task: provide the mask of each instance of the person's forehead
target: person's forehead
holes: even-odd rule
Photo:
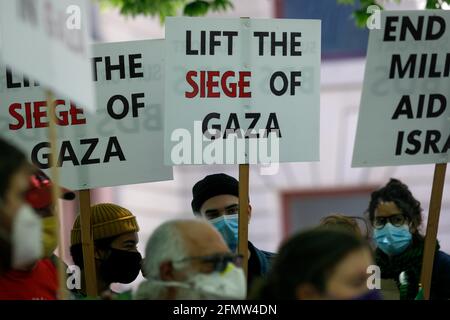
[[[218,195],[213,197],[209,199],[204,202],[201,208],[201,211],[212,210],[222,210],[226,208],[226,207],[234,204],[238,204],[239,200],[239,198],[233,195],[230,195],[226,194],[224,195]]]
[[[392,201],[386,201],[388,202],[381,201],[378,205],[375,212],[376,216],[385,217],[386,217],[402,213],[401,209]]]
[[[139,240],[138,235],[136,232],[129,232],[131,233],[126,233],[121,235],[117,237],[114,241],[115,244],[122,244],[128,241],[133,241],[137,244]]]
[[[203,256],[215,254],[220,253],[226,253],[230,251],[227,246],[217,231],[212,227],[206,223],[192,223],[190,224],[184,224],[179,227],[186,245],[188,251],[190,256]]]
[[[369,249],[365,248],[361,248],[355,250],[351,252],[342,259],[336,266],[335,270],[335,274],[339,276],[351,275],[359,273],[360,274],[367,274],[367,269],[369,265],[373,264],[373,260]]]

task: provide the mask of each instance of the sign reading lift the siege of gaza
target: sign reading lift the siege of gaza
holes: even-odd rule
[[[172,179],[172,168],[163,164],[163,122],[164,86],[163,40],[146,40],[142,41],[96,44],[93,47],[91,84],[95,86],[97,93],[97,109],[95,114],[86,112],[70,99],[56,95],[55,108],[58,128],[57,155],[57,164],[60,168],[61,184],[74,190],[167,180]],[[48,136],[48,110],[44,89],[21,74],[0,65],[0,136],[7,139],[25,151],[31,161],[43,170],[49,169],[50,147]]]
[[[254,19],[167,18],[166,23],[166,97],[165,120],[165,164],[216,164],[261,163],[315,161],[319,159],[319,94],[320,72],[320,20]]]
[[[367,61],[354,150],[352,167],[360,167],[418,164],[445,163],[449,161],[450,139],[450,56],[450,12],[442,10],[428,10],[424,11],[404,11],[382,12],[380,28],[370,31]]]

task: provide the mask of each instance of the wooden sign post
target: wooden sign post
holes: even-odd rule
[[[245,275],[248,279],[248,222],[249,194],[249,164],[239,164],[239,212],[238,229],[239,227],[238,236],[238,253],[243,255],[243,263],[242,267]],[[248,20],[250,17],[241,17],[241,19]]]
[[[82,190],[79,192],[80,196],[80,219],[81,235],[83,256],[85,281],[86,292],[87,296],[92,297],[97,297],[98,294],[97,289],[97,284],[94,251],[93,234],[93,230],[91,226],[91,213],[90,209],[91,205],[90,200],[90,190]]]
[[[56,218],[56,231],[58,243],[58,273],[59,289],[58,296],[60,300],[67,300],[66,279],[66,274],[63,261],[64,257],[64,250],[61,231],[62,230],[61,225],[63,225],[63,216],[61,213],[59,199],[60,199],[59,176],[59,171],[57,165],[57,151],[56,147],[57,139],[57,133],[55,109],[55,103],[53,93],[49,90],[46,91],[47,106],[49,113],[49,131],[48,129],[50,144],[50,166],[52,182],[52,202],[54,206],[54,214]]]
[[[243,255],[243,269],[246,276],[248,275],[248,225],[249,203],[249,164],[240,164],[239,167],[239,222],[238,245],[238,253]]]
[[[421,281],[424,299],[428,300],[430,298],[430,294],[432,275],[435,252],[440,214],[445,178],[447,163],[443,163],[439,164],[436,164],[434,174],[429,210],[423,258],[421,277]]]

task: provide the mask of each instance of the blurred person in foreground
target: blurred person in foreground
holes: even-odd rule
[[[393,281],[399,290],[401,300],[411,300],[416,298],[419,293],[419,285],[423,260],[424,242],[424,236],[419,232],[422,224],[422,210],[420,202],[414,197],[408,187],[397,179],[391,179],[385,186],[372,193],[370,202],[367,210],[373,229],[374,238],[377,248],[375,252],[376,264],[380,267],[382,279]],[[450,299],[450,256],[439,250],[439,244],[437,244],[434,259],[430,297],[432,299]]]
[[[118,294],[112,291],[110,287],[111,283],[120,283],[127,284],[133,282],[137,277],[141,269],[142,256],[137,249],[137,245],[139,241],[138,235],[139,227],[135,216],[128,210],[120,206],[109,203],[102,203],[91,206],[91,225],[93,234],[94,246],[94,255],[96,272],[97,288],[98,297],[88,297],[86,290],[86,277],[84,271],[84,263],[81,238],[81,227],[80,216],[78,215],[74,223],[71,233],[71,244],[70,251],[74,262],[81,270],[81,288],[76,288],[72,290],[72,298],[76,299],[95,298],[102,297],[106,299],[114,299]]]
[[[368,282],[369,278],[368,267],[373,264],[372,253],[367,243],[362,239],[342,230],[319,227],[315,229],[299,233],[291,238],[282,245],[272,269],[266,279],[254,293],[250,296],[255,299],[272,300],[378,300],[382,297],[377,289],[368,289]]]
[[[154,231],[147,243],[145,261],[143,267],[147,280],[140,285],[136,294],[135,298],[148,300],[161,299],[171,300],[182,299],[190,300],[205,299],[246,299],[246,282],[244,273],[240,266],[243,258],[231,252],[218,232],[209,223],[198,220],[173,220],[163,224]]]
[[[34,211],[26,204],[25,197],[28,186],[31,166],[28,163],[24,154],[18,149],[4,140],[0,138],[0,275],[12,268],[23,268],[35,262],[42,254],[42,243],[40,242],[41,232],[41,221]]]
[[[237,253],[238,237],[239,203],[239,183],[234,177],[221,173],[209,175],[195,184],[192,190],[193,198],[191,204],[193,212],[195,216],[206,220],[218,230],[233,253]],[[263,277],[268,273],[272,262],[275,258],[275,254],[257,248],[248,240],[248,274],[247,285],[250,291],[252,286],[256,279]],[[248,220],[250,224],[252,213],[252,208],[249,203],[248,210]]]
[[[29,182],[28,189],[25,194],[25,202],[32,207],[35,213],[39,216],[41,228],[40,233],[40,238],[42,254],[39,258],[25,266],[12,268],[0,277],[0,299],[23,300],[54,300],[58,299],[58,274],[57,270],[58,264],[57,257],[53,253],[57,246],[57,219],[54,214],[55,208],[52,197],[52,182],[45,173],[39,170],[35,170],[29,177]],[[61,188],[61,198],[67,200],[74,200],[75,194],[67,189]],[[29,236],[24,233],[24,238]]]

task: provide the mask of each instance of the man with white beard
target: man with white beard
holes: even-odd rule
[[[134,299],[159,300],[172,300],[183,299],[187,300],[210,299],[246,299],[246,280],[241,266],[242,256],[231,253],[220,234],[211,225],[204,221],[194,220],[173,220],[163,224],[156,229],[148,241],[146,248],[146,256],[143,266],[143,273],[147,279],[139,287]]]

